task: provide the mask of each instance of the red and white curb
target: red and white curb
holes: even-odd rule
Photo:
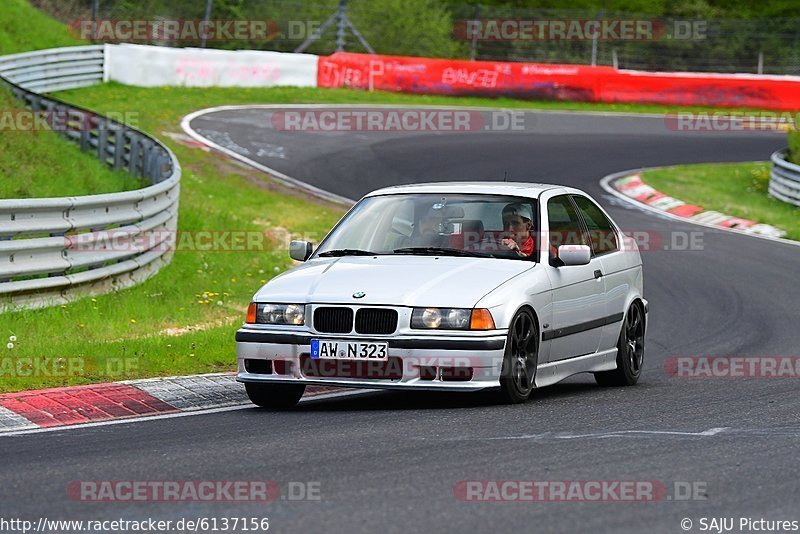
[[[118,420],[221,409],[250,404],[242,384],[236,383],[234,373],[222,373],[177,377],[146,379],[112,383],[9,393],[0,395],[0,433],[107,422]],[[308,387],[304,398],[342,391],[341,388]]]
[[[747,234],[775,239],[783,237],[787,232],[773,226],[705,209],[697,205],[690,204],[662,193],[643,182],[641,174],[628,172],[609,176],[600,183],[607,190],[628,200],[632,200],[655,211],[659,211],[677,218],[711,227],[736,231]]]

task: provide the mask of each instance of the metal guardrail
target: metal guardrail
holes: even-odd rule
[[[81,46],[46,50],[0,57],[0,78],[16,96],[34,110],[43,113],[51,127],[114,169],[127,171],[150,185],[142,189],[117,193],[73,197],[28,199],[0,199],[0,310],[48,306],[62,303],[80,295],[104,293],[139,283],[155,273],[171,259],[177,224],[181,168],[173,153],[156,139],[125,124],[38,93],[89,86],[103,81],[104,46]]]
[[[800,166],[786,161],[787,150],[781,150],[772,154],[771,159],[773,165],[771,170],[769,188],[769,194],[785,202],[800,206]]]

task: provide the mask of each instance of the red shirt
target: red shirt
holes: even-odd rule
[[[533,237],[529,236],[527,240],[520,245],[520,252],[526,256],[530,256],[534,251],[535,245]]]

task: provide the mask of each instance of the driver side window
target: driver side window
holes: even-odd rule
[[[552,198],[548,202],[548,212],[550,255],[551,264],[555,263],[557,259],[557,250],[560,245],[589,245],[587,237],[583,231],[579,217],[573,203],[567,195],[563,195]]]
[[[582,196],[575,195],[571,196],[581,213],[588,230],[592,245],[593,255],[597,256],[619,250],[619,248],[616,232],[612,224],[595,204],[587,198]]]

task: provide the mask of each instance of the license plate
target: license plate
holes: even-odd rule
[[[311,339],[311,357],[315,359],[373,360],[388,360],[388,343],[362,342],[356,342],[336,340],[329,340]]]

